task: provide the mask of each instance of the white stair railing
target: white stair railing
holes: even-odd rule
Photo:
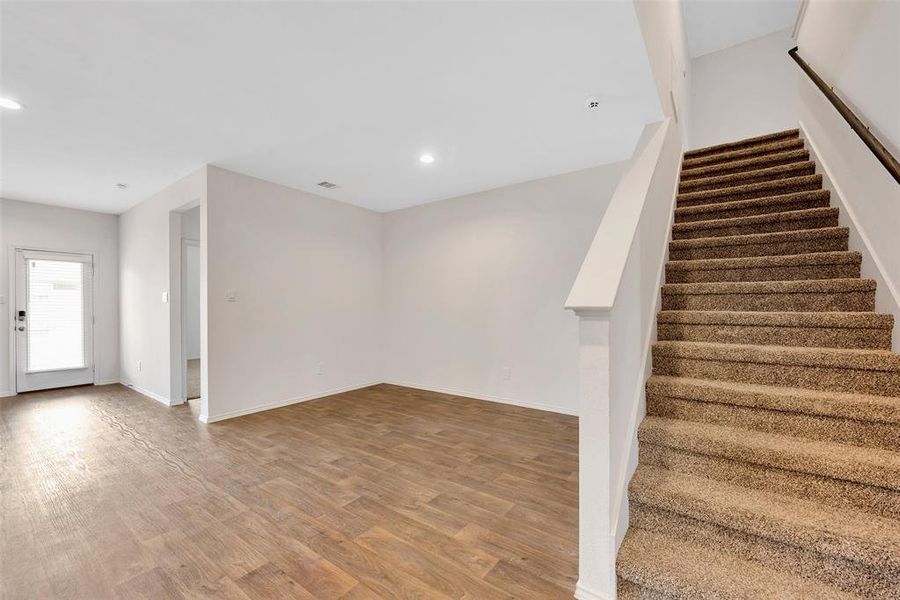
[[[646,126],[631,161],[610,202],[566,302],[566,308],[574,311],[580,319],[579,494],[579,580],[575,596],[581,600],[614,599],[616,591],[615,556],[627,525],[627,483],[637,462],[636,431],[645,410],[643,387],[650,368],[649,346],[655,336],[655,322],[670,232],[682,150],[680,132],[671,119]]]

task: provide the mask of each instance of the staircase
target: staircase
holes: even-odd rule
[[[797,129],[687,152],[683,162],[656,342],[652,348],[653,372],[646,385],[647,415],[639,429],[639,465],[629,486],[630,528],[618,553],[619,599],[777,599],[900,598],[900,355],[890,352],[893,317],[874,313],[875,281],[860,278],[861,254],[848,250],[848,229],[841,226]]]

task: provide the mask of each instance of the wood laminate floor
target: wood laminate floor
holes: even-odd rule
[[[198,423],[196,402],[171,409],[116,385],[41,392],[0,400],[0,598],[154,598],[311,598],[352,600],[381,598],[552,599],[572,598],[577,568],[577,418],[383,385],[209,425]]]

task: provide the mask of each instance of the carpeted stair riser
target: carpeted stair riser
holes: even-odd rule
[[[736,150],[767,145],[776,142],[791,139],[799,139],[799,129],[792,129],[772,133],[736,141],[686,151],[684,154],[684,159],[693,159],[705,156],[719,154]]]
[[[669,245],[669,260],[691,260],[769,256],[781,256],[819,252],[848,251],[848,228],[824,228],[826,229],[807,230],[740,236],[671,241]]]
[[[806,191],[822,191],[822,175],[808,175],[777,180],[743,185],[727,188],[684,193],[679,193],[676,197],[676,207],[680,208],[755,199]]]
[[[754,157],[802,149],[804,145],[803,139],[795,138],[735,150],[695,157],[687,157],[683,160],[682,169],[687,170],[698,167],[743,160]]]
[[[722,175],[684,180],[680,182],[678,192],[683,193],[722,189],[766,181],[771,181],[815,174],[815,163],[808,162],[796,162],[766,167],[754,170],[739,171]]]
[[[875,299],[874,285],[868,288],[859,285],[823,286],[817,288],[805,282],[771,282],[770,287],[764,282],[752,283],[665,284],[662,291],[662,310],[723,311],[825,312],[857,312],[874,311]],[[826,280],[822,283],[836,283],[853,282],[859,280]]]
[[[657,338],[661,341],[709,342],[731,344],[747,344],[889,350],[891,346],[891,329],[886,327],[845,327],[767,323],[751,324],[726,320],[722,322],[657,322]],[[712,315],[723,313],[725,311],[713,311]],[[763,316],[771,313],[755,313]]]
[[[829,192],[821,190],[788,194],[748,200],[680,208],[675,210],[674,222],[678,224],[691,222],[708,221],[737,218],[818,208],[825,208],[829,206]]]
[[[839,210],[834,208],[815,208],[803,210],[759,215],[755,216],[674,224],[672,232],[672,240],[681,240],[720,237],[728,237],[746,235],[837,227],[838,223]]]
[[[875,600],[896,600],[900,591],[900,580],[892,570],[875,569],[871,565],[825,554],[806,548],[760,536],[750,534],[714,523],[643,503],[632,498],[629,509],[630,527],[664,534],[731,553],[774,569],[828,584],[850,593],[858,594],[860,598]]]
[[[760,170],[782,165],[789,164],[809,162],[810,155],[808,151],[803,149],[770,154],[739,161],[684,170],[680,174],[680,182],[684,183],[711,177],[718,177],[738,173]]]
[[[884,518],[900,519],[900,503],[894,490],[792,470],[774,468],[745,461],[701,454],[682,449],[642,442],[640,449],[640,464],[669,470],[675,473],[680,473],[722,481],[733,485],[825,504],[834,507],[869,513]]]
[[[900,424],[875,423],[812,415],[706,402],[648,394],[646,398],[648,415],[680,420],[706,423],[730,427],[740,427],[773,434],[794,436],[809,439],[892,450],[900,447]]]
[[[835,391],[890,396],[900,389],[900,371],[888,371],[860,368],[849,368],[833,365],[795,364],[780,364],[768,362],[754,362],[749,358],[736,355],[731,361],[726,358],[694,358],[672,354],[662,349],[658,342],[653,349],[653,372],[662,375],[731,381],[769,385],[778,385],[828,391]]]
[[[858,278],[860,274],[861,256],[856,253],[845,252],[843,253],[822,253],[784,257],[772,257],[681,261],[671,261],[666,266],[666,283],[738,282],[783,281]]]

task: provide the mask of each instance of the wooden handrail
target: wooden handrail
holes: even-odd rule
[[[851,129],[858,135],[898,183],[900,183],[900,163],[856,115],[840,98],[833,90],[812,68],[808,63],[799,56],[798,47],[794,47],[788,53],[850,125]]]

